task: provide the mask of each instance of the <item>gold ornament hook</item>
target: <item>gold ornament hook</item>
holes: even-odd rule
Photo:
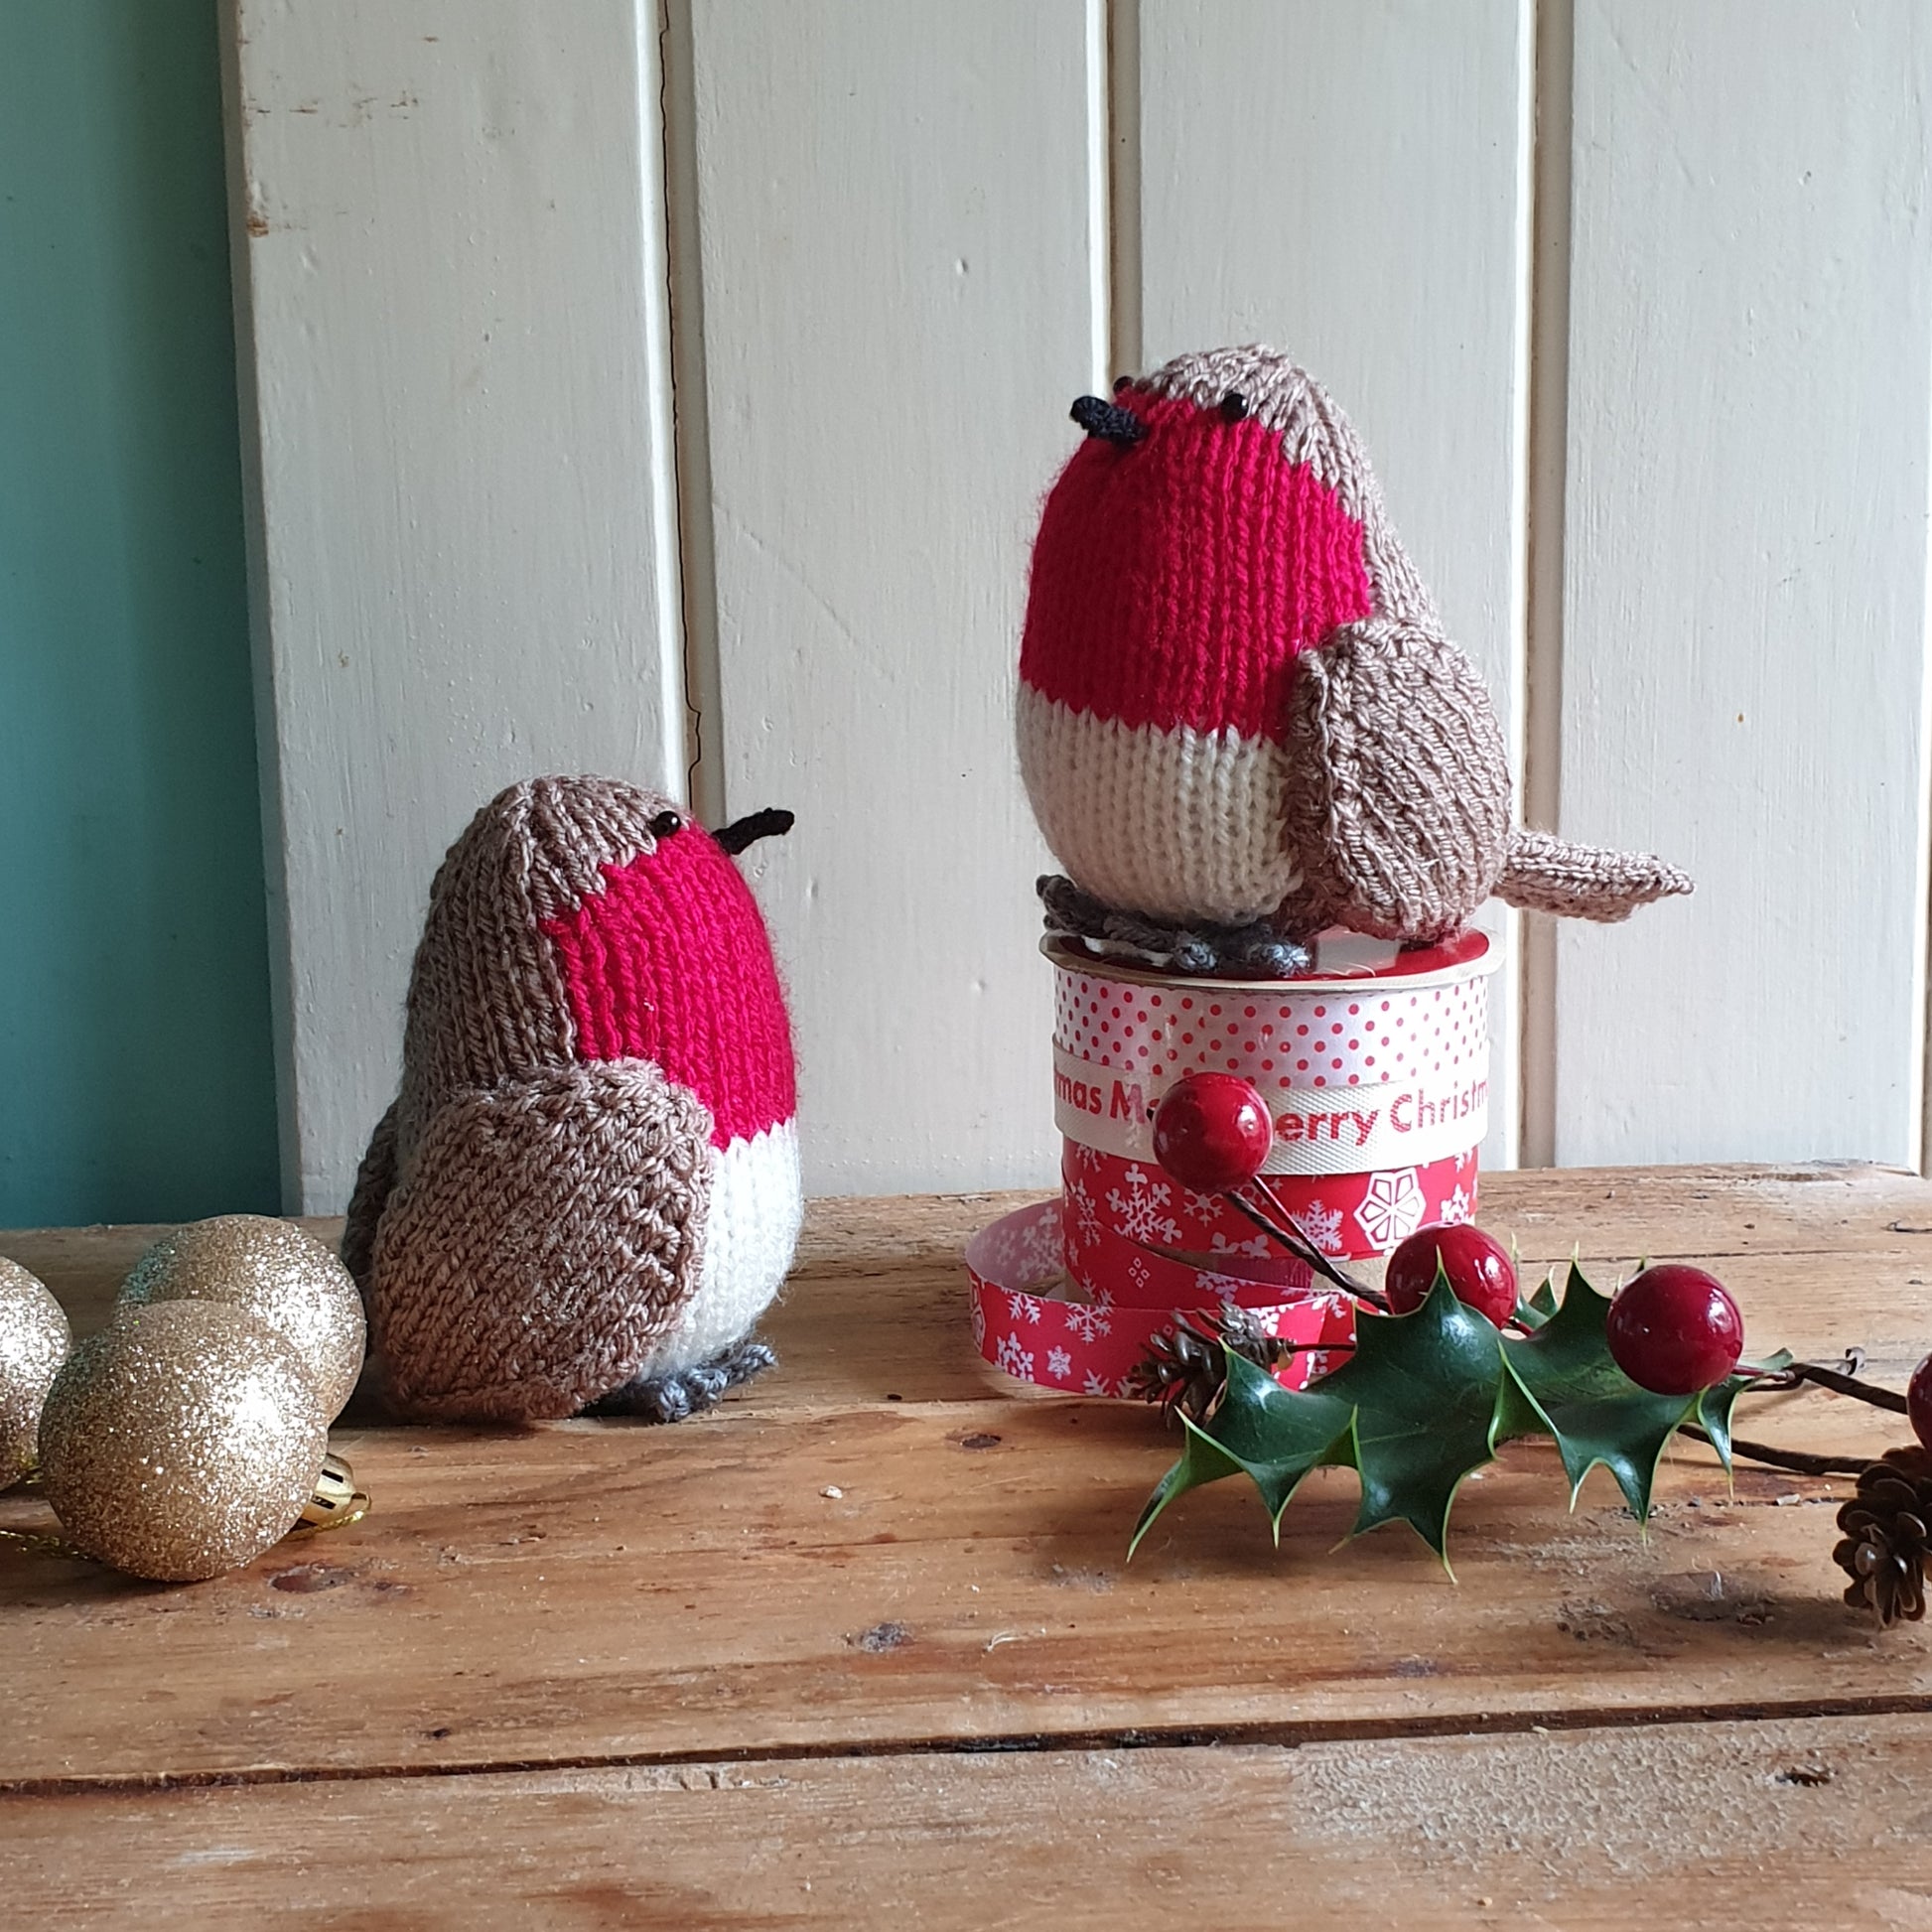
[[[296,1525],[287,1535],[292,1538],[347,1527],[359,1521],[368,1513],[370,1496],[356,1487],[351,1466],[345,1458],[332,1452],[325,1456],[310,1502],[306,1504]]]

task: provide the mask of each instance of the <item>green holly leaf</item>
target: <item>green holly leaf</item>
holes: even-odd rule
[[[1525,1325],[1533,1330],[1545,1324],[1557,1311],[1558,1305],[1553,1271],[1547,1274],[1528,1300],[1519,1302],[1518,1315]]]
[[[1657,1466],[1669,1438],[1699,1410],[1702,1397],[1662,1396],[1644,1390],[1626,1376],[1609,1354],[1604,1323],[1611,1302],[1592,1288],[1573,1261],[1562,1302],[1550,1318],[1528,1338],[1508,1338],[1501,1345],[1511,1376],[1556,1441],[1570,1482],[1572,1506],[1590,1467],[1607,1466],[1639,1522],[1647,1520]],[[1510,1404],[1513,1420],[1521,1420],[1516,1404]],[[1728,1404],[1721,1412],[1727,1424]]]
[[[1754,1387],[1761,1375],[1776,1372],[1788,1366],[1793,1358],[1789,1350],[1781,1350],[1756,1366],[1753,1373],[1735,1373],[1702,1393],[1698,1399],[1697,1423],[1705,1430],[1728,1476],[1732,1470],[1731,1430],[1732,1414],[1736,1400]]]
[[[1436,1285],[1422,1306],[1406,1316],[1359,1314],[1356,1349],[1345,1364],[1318,1384],[1321,1395],[1353,1404],[1353,1458],[1361,1478],[1362,1502],[1352,1533],[1358,1535],[1388,1522],[1407,1521],[1446,1564],[1447,1519],[1457,1488],[1470,1471],[1493,1458],[1504,1375],[1498,1331],[1487,1319],[1459,1303],[1440,1267]]]
[[[1279,1542],[1281,1516],[1308,1472],[1324,1462],[1348,1460],[1351,1407],[1323,1393],[1287,1390],[1247,1357],[1228,1350],[1226,1390],[1213,1414],[1201,1425],[1182,1415],[1187,1437],[1182,1455],[1157,1487],[1143,1511],[1130,1544],[1129,1557],[1166,1506],[1187,1491],[1237,1473],[1246,1473],[1259,1489]]]

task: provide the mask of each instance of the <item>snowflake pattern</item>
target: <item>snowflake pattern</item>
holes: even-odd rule
[[[1112,1322],[1108,1311],[1109,1304],[1102,1302],[1091,1305],[1071,1304],[1065,1305],[1064,1315],[1066,1330],[1078,1340],[1089,1345],[1099,1337],[1112,1334]]]
[[[1065,1184],[1065,1197],[1072,1210],[1071,1240],[1077,1248],[1092,1248],[1098,1245],[1104,1230],[1098,1208],[1087,1186],[1080,1181],[1069,1179]]]
[[[1356,1209],[1355,1218],[1378,1251],[1387,1252],[1419,1226],[1426,1204],[1415,1169],[1411,1168],[1372,1175],[1362,1204]]]
[[[1061,1347],[1055,1346],[1047,1353],[1047,1373],[1056,1380],[1065,1381],[1071,1373],[1071,1358],[1067,1350]]]
[[[1035,1360],[1033,1353],[1022,1348],[1016,1336],[1008,1335],[1000,1339],[996,1352],[996,1365],[1006,1373],[1027,1380],[1032,1380]]]
[[[1195,1279],[1198,1289],[1205,1294],[1211,1294],[1225,1304],[1233,1301],[1253,1284],[1244,1280],[1203,1270],[1196,1273]]]
[[[1009,1311],[1011,1319],[1016,1322],[1026,1320],[1037,1326],[1042,1317],[1040,1303],[1035,1298],[1020,1291],[1008,1291]]]
[[[1086,1370],[1081,1392],[1088,1395],[1105,1397],[1113,1393],[1112,1386],[1105,1377],[1092,1370]]]
[[[1469,1197],[1459,1183],[1445,1201],[1441,1211],[1441,1220],[1449,1225],[1468,1222],[1471,1218],[1472,1210]]]
[[[983,1353],[986,1334],[986,1314],[984,1305],[976,1295],[972,1308],[972,1324],[975,1348]]]
[[[1062,1264],[1060,1215],[1056,1206],[1050,1205],[1030,1218],[1019,1231],[1014,1247],[1013,1264],[1022,1280],[1035,1284],[1043,1284],[1059,1274]]]
[[[1259,1234],[1241,1241],[1232,1241],[1217,1228],[1210,1235],[1210,1251],[1218,1255],[1243,1256],[1266,1258],[1270,1252],[1270,1244],[1267,1236]]]
[[[1145,1290],[1152,1280],[1152,1271],[1147,1261],[1139,1255],[1134,1255],[1127,1264],[1126,1271],[1129,1282],[1138,1290]]]
[[[1311,1244],[1326,1255],[1340,1255],[1344,1245],[1341,1235],[1342,1212],[1314,1198],[1301,1209],[1297,1218]]]
[[[1119,1232],[1128,1239],[1142,1244],[1180,1245],[1180,1231],[1175,1219],[1165,1211],[1172,1200],[1172,1186],[1154,1179],[1137,1165],[1128,1168],[1123,1175],[1128,1191],[1112,1190],[1107,1196],[1107,1204],[1114,1212]]]

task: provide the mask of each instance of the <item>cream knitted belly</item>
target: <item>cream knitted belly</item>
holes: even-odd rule
[[[1124,726],[1045,698],[1023,684],[1018,699],[1018,738],[1023,776],[1045,841],[1075,884],[1112,905],[1163,920],[1243,923],[1266,916],[1301,884],[1301,872],[1286,848],[1283,828],[1290,767],[1286,752],[1269,741],[1219,733]]]
[[[711,1186],[707,1205],[700,1287],[673,1328],[654,1346],[635,1374],[649,1377],[682,1372],[706,1361],[748,1333],[775,1296],[788,1269],[802,1217],[802,1193],[796,1126],[789,1120],[748,1139],[738,1139],[714,1151]]]

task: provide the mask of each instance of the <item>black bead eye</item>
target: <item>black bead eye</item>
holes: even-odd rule
[[[1122,374],[1115,378],[1112,387],[1112,392],[1117,395],[1133,385],[1134,377],[1128,374]]]
[[[1218,410],[1227,423],[1237,423],[1249,415],[1249,406],[1245,395],[1237,390],[1229,390],[1222,396]]]
[[[648,829],[653,838],[660,841],[670,837],[682,829],[684,822],[680,814],[674,811],[666,811],[655,816],[649,823]]]

